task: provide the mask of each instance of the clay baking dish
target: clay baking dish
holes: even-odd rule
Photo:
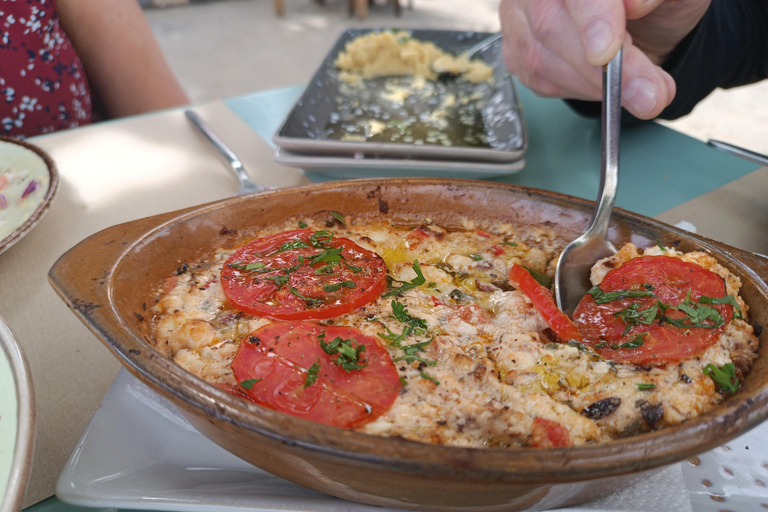
[[[244,196],[118,225],[91,236],[63,255],[49,272],[50,282],[72,310],[113,353],[130,372],[174,404],[200,432],[237,456],[282,478],[341,498],[378,505],[437,511],[550,509],[591,500],[642,478],[643,473],[712,449],[753,427],[768,417],[768,334],[762,331],[759,357],[740,391],[714,410],[688,422],[662,430],[604,444],[556,449],[472,449],[422,444],[397,438],[376,437],[305,421],[242,400],[200,380],[163,357],[150,346],[146,304],[158,284],[185,262],[196,260],[232,237],[233,230],[246,239],[252,231],[290,216],[326,210],[383,217],[397,221],[420,222],[428,218],[445,227],[456,226],[460,216],[493,218],[524,225],[549,225],[561,232],[564,244],[582,231],[591,216],[592,202],[538,190],[487,182],[440,179],[393,179],[334,182]],[[742,280],[742,296],[749,305],[752,323],[768,324],[768,260],[680,230],[645,217],[616,210],[609,233],[616,245],[631,241],[643,248],[660,242],[685,251],[706,250]]]

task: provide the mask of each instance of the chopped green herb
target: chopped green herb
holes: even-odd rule
[[[622,335],[626,335],[632,327],[640,324],[649,325],[653,323],[659,311],[659,307],[658,304],[641,310],[639,303],[634,303],[618,312],[614,313],[614,317],[619,317],[627,325]]]
[[[665,315],[664,321],[677,327],[684,328],[700,327],[713,329],[723,325],[724,320],[719,312],[716,308],[710,306],[694,303],[681,303],[676,306],[667,308],[681,311],[686,314],[686,317],[679,319],[671,318]],[[709,321],[713,323],[706,323]]]
[[[332,232],[325,230],[317,231],[310,236],[309,244],[300,239],[299,239],[284,243],[275,251],[271,254],[297,249],[306,248],[329,249],[329,246],[325,245],[325,242],[329,242],[333,236]]]
[[[276,286],[281,287],[287,284],[289,280],[289,276],[285,275],[278,275],[276,276],[266,276],[262,279],[268,280],[273,282]]]
[[[631,349],[638,348],[643,345],[643,336],[645,336],[649,333],[645,332],[637,334],[627,342],[620,344],[611,345],[611,348],[615,350],[622,349]]]
[[[237,270],[250,271],[259,270],[265,268],[265,262],[257,262],[246,264],[240,261],[236,261],[238,262],[233,262],[228,264],[228,268],[233,268]],[[274,269],[266,269],[267,272]]]
[[[390,345],[396,348],[400,348],[400,342],[412,333],[414,329],[412,325],[409,325],[404,328],[403,332],[399,334],[395,333],[385,326],[386,331],[387,329],[387,334],[378,333],[378,336],[388,341]]]
[[[353,289],[358,285],[354,282],[349,280],[348,280],[335,284],[330,284],[322,286],[325,292],[333,292],[337,291],[342,288],[346,288]]]
[[[355,274],[362,272],[362,268],[357,266],[351,265],[345,261],[344,262],[344,263],[348,269],[352,270]]]
[[[341,224],[345,226],[347,225],[343,218],[343,216],[339,213],[335,211],[330,211],[331,215],[338,220]]]
[[[517,247],[518,245],[517,243],[513,242],[500,242],[501,245],[506,245],[514,247]]]
[[[337,266],[333,264],[328,264],[330,265],[325,265],[315,270],[314,275],[332,275],[334,272],[334,268]]]
[[[296,270],[303,265],[305,260],[303,256],[299,255],[297,259],[297,263],[294,265],[290,267],[283,269],[286,274],[289,274],[296,271]]]
[[[535,271],[529,267],[523,266],[531,275],[538,283],[547,288],[551,288],[553,283],[552,279],[545,275]]]
[[[280,247],[276,252],[284,252],[290,250],[298,249],[303,248],[308,248],[311,246],[302,240],[296,240],[292,241],[283,243]]]
[[[254,378],[252,379],[248,379],[240,382],[240,386],[246,389],[252,389],[254,385],[262,380],[262,379],[258,378]]]
[[[404,330],[399,334],[395,333],[385,326],[388,334],[377,334],[388,341],[390,345],[396,348],[400,348],[400,342],[404,339],[412,334],[417,335],[422,335],[426,333],[428,326],[426,320],[411,316],[403,304],[393,300],[391,304],[393,312],[393,316],[399,321],[405,325]]]
[[[395,318],[403,323],[407,323],[413,318],[409,315],[407,310],[404,305],[396,300],[391,300],[391,307]]]
[[[659,318],[660,324],[665,322],[677,327],[685,329],[697,327],[713,329],[723,325],[724,320],[716,308],[696,302],[692,302],[690,296],[692,291],[689,289],[685,299],[676,306],[670,306],[659,301],[658,305],[661,311]],[[683,312],[686,316],[682,318],[673,318],[666,315],[667,310],[675,310]],[[708,321],[713,323],[707,323]]]
[[[337,356],[332,362],[348,372],[360,370],[368,365],[367,360],[361,360],[366,348],[366,345],[359,345],[352,339],[344,339],[337,337],[329,342],[325,342],[325,331],[318,336],[320,345],[324,352],[331,356]]]
[[[414,260],[413,265],[413,269],[417,276],[409,282],[401,281],[390,278],[389,277],[391,289],[381,296],[383,297],[389,297],[401,294],[409,290],[425,284],[426,280],[421,271],[418,260]],[[402,285],[398,287],[392,287],[392,283],[399,283]]]
[[[316,298],[306,297],[299,292],[295,287],[289,286],[289,292],[295,296],[305,301],[307,307],[312,308],[322,305],[322,301]]]
[[[483,256],[482,255],[478,253],[468,255],[475,261],[479,261],[483,260]]]
[[[656,387],[654,383],[638,383],[637,386],[638,390],[643,391],[647,391],[652,390]]]
[[[345,258],[341,255],[342,247],[336,248],[328,248],[321,252],[317,254],[310,260],[309,265],[313,266],[318,263],[333,264],[338,263]]]
[[[399,381],[400,381],[402,387],[405,387],[407,384],[407,379],[404,377],[399,377]]]
[[[309,225],[302,221],[299,221],[298,224],[299,228],[304,229],[308,227],[308,226]]]
[[[623,334],[627,334],[632,327],[640,324],[649,325],[658,320],[660,325],[666,322],[671,325],[683,329],[694,328],[698,327],[712,329],[719,327],[725,322],[719,310],[707,304],[729,304],[735,307],[734,315],[737,319],[741,317],[741,312],[735,299],[732,295],[719,298],[714,298],[702,296],[697,303],[691,300],[691,290],[689,289],[685,299],[676,306],[671,306],[660,301],[642,310],[639,303],[634,303],[613,315],[619,317],[627,325]],[[624,290],[615,292],[604,293],[594,286],[589,292],[595,297],[595,302],[600,304],[627,297]],[[680,319],[666,315],[669,310],[682,312],[686,315]],[[641,291],[635,291],[636,293],[630,296],[654,296]],[[650,292],[652,285],[642,285]]]
[[[306,388],[312,385],[316,381],[321,365],[318,359],[311,367],[307,369],[307,374],[303,388]]]
[[[656,239],[656,243],[660,250],[664,251],[662,252],[667,252],[667,250],[661,243],[659,239]]]
[[[742,312],[734,296],[729,294],[729,295],[722,297],[714,297],[701,296],[698,302],[702,304],[727,304],[731,305],[734,309],[734,318],[743,318]]]
[[[739,385],[739,381],[735,374],[735,367],[732,363],[728,363],[719,368],[713,364],[707,364],[703,370],[703,373],[710,378],[723,389],[732,393],[736,392]]]
[[[329,248],[324,242],[330,242],[333,237],[333,232],[326,230],[320,230],[313,233],[310,237],[310,242],[314,248],[323,249]]]
[[[435,338],[430,339],[430,340],[401,347],[405,354],[406,355],[393,359],[393,362],[398,362],[403,360],[409,363],[416,361],[431,366],[436,365],[438,361],[426,360],[416,354],[419,352],[423,352],[423,348],[431,343]]]
[[[647,289],[643,290],[619,290],[611,292],[604,292],[597,286],[592,287],[588,292],[593,297],[595,304],[604,304],[609,302],[626,298],[656,297],[656,295],[652,293],[652,287],[648,288],[651,285],[642,285]]]
[[[409,324],[421,329],[426,330],[428,327],[426,320],[411,316],[403,304],[395,300],[392,300],[391,304],[393,315],[397,320],[405,324]]]
[[[595,357],[602,359],[600,355],[591,350],[585,345],[581,342],[577,340],[572,339],[567,342],[566,345],[576,348],[580,351]],[[596,348],[601,348],[607,344],[602,343],[595,344]]]
[[[439,386],[440,382],[433,377],[432,377],[427,374],[422,370],[419,371],[420,375],[423,379],[428,380],[432,382],[437,386]]]

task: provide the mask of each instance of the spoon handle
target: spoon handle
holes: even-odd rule
[[[619,151],[621,112],[621,72],[623,48],[618,53],[603,69],[603,100],[601,114],[601,143],[601,173],[600,194],[597,200],[597,206],[587,232],[606,235],[611,214],[615,201],[618,185]]]

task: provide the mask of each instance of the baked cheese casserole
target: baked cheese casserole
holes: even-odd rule
[[[747,318],[748,307],[739,296],[740,280],[707,254],[657,246],[641,249],[630,244],[592,268],[592,288],[570,319],[556,308],[549,289],[559,251],[566,241],[546,226],[525,227],[464,221],[462,229],[446,229],[429,221],[408,226],[321,211],[314,215],[290,219],[234,246],[220,248],[201,261],[182,261],[177,272],[160,285],[152,308],[154,348],[189,372],[246,400],[307,419],[379,436],[398,436],[419,442],[472,447],[552,447],[604,442],[677,424],[706,412],[736,391],[755,359],[759,343]]]

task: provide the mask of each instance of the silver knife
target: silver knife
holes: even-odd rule
[[[707,144],[720,150],[762,165],[768,165],[768,156],[724,142],[716,140],[709,140]]]

